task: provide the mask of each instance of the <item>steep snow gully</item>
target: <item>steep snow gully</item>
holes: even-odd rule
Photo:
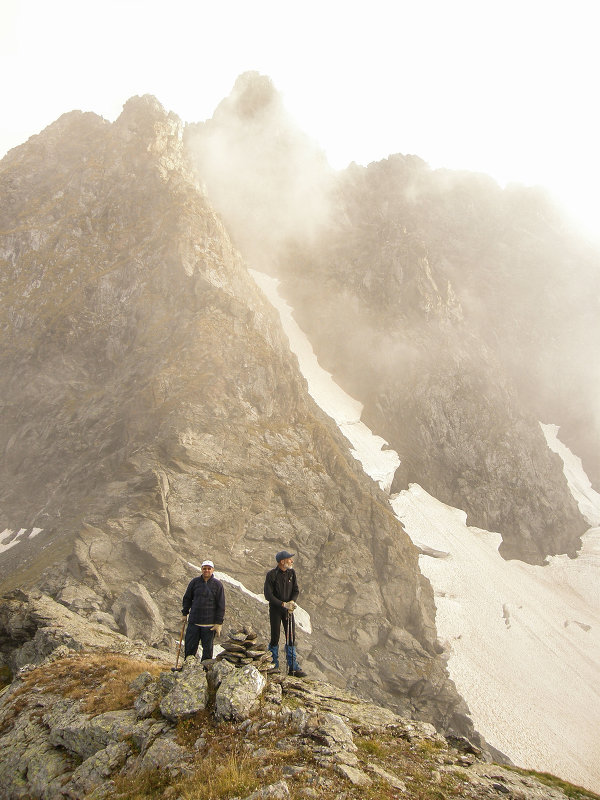
[[[488,741],[520,766],[553,773],[593,791],[600,791],[600,529],[600,495],[592,489],[579,460],[558,440],[558,426],[541,425],[550,448],[561,456],[570,488],[590,526],[577,559],[560,556],[549,558],[547,566],[534,566],[518,561],[505,561],[498,553],[501,535],[466,525],[466,512],[441,503],[415,484],[389,499],[395,513],[420,552],[420,567],[435,589],[438,633],[447,650],[449,673],[469,707],[475,725]],[[366,473],[388,493],[400,457],[360,421],[362,405],[346,394],[320,366],[309,342],[293,318],[293,309],[279,296],[276,279],[252,270],[251,275],[278,312],[313,399],[336,421]]]

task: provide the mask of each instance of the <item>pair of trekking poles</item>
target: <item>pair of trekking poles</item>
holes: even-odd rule
[[[293,617],[293,611],[287,611],[286,630],[286,644],[292,648],[295,647],[295,627]],[[294,651],[292,650],[291,658],[288,660],[286,654],[287,670],[289,676],[294,670],[293,661],[294,663]]]

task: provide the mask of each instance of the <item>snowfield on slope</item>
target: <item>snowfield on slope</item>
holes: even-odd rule
[[[586,532],[578,558],[554,557],[543,567],[502,559],[498,552],[500,534],[466,526],[466,513],[439,502],[416,484],[390,499],[393,509],[416,546],[435,555],[420,555],[420,567],[433,586],[436,600],[438,634],[447,649],[449,673],[468,704],[474,724],[487,740],[521,766],[550,772],[596,792],[600,787],[600,527]],[[315,401],[332,417],[352,444],[352,452],[367,473],[387,492],[400,459],[393,450],[381,450],[385,442],[360,422],[361,404],[347,395],[320,366],[309,342],[293,318],[293,309],[278,295],[276,279],[251,271],[254,279],[279,312],[283,326]],[[542,425],[549,446],[562,457],[569,486],[584,515],[592,525],[600,525],[600,496],[592,489],[579,461],[558,439],[556,426]]]
[[[365,472],[377,482],[384,491],[389,491],[396,470],[400,463],[399,455],[392,449],[381,449],[388,444],[383,438],[374,435],[368,427],[361,422],[362,404],[350,396],[335,383],[331,375],[321,368],[311,345],[304,333],[293,318],[293,309],[279,296],[277,288],[279,281],[265,274],[249,270],[255,281],[279,313],[284,330],[289,339],[291,351],[297,356],[301,372],[307,380],[309,393],[320,407],[335,421],[342,432],[353,445],[352,454],[362,465]]]
[[[553,773],[595,791],[600,787],[600,614],[597,579],[600,574],[600,528],[591,529],[584,537],[582,552],[575,561],[565,556],[552,557],[548,566],[532,566],[516,560],[506,561],[498,554],[501,535],[466,526],[466,514],[437,501],[416,484],[392,498],[392,506],[412,538],[450,554],[444,559],[420,556],[420,567],[435,589],[437,631],[449,654],[448,672],[468,704],[476,727],[487,740],[519,765]]]

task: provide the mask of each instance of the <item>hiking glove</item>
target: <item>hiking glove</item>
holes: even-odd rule
[[[222,624],[216,624],[211,627],[211,628],[215,633],[216,638],[220,637],[221,632],[222,628]]]

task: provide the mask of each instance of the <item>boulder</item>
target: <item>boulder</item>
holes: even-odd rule
[[[159,707],[161,701],[164,696],[164,691],[158,682],[152,682],[143,688],[140,693],[135,699],[134,706],[138,718],[143,719],[151,717]]]
[[[90,621],[103,625],[110,629],[110,630],[118,632],[119,628],[113,616],[105,612],[100,611],[96,611],[89,614]]]
[[[2,797],[52,797],[52,791],[58,792],[70,771],[70,759],[64,750],[56,749],[48,740],[47,731],[40,721],[32,718],[30,714],[26,712],[18,715],[12,727],[0,737],[0,783]]]
[[[77,710],[76,706],[69,700],[58,700],[43,716],[43,721],[50,728],[49,740],[52,745],[62,747],[85,760],[106,747],[115,740],[122,740],[133,735],[137,720],[135,710],[109,711],[91,718]]]
[[[215,692],[226,677],[234,671],[236,667],[230,662],[226,660],[220,660],[214,662],[207,671],[207,680],[212,691]]]
[[[355,767],[344,764],[337,764],[335,770],[351,781],[354,785],[361,786],[369,786],[373,781],[363,772]]]
[[[284,781],[280,781],[276,783],[261,788],[245,798],[244,800],[287,800],[290,796],[290,792],[287,783]]]
[[[133,640],[140,639],[154,643],[162,641],[164,634],[164,623],[158,607],[147,590],[142,584],[136,582],[129,585],[127,589],[122,593],[112,606],[114,616],[122,632],[129,638]]]
[[[131,748],[127,742],[112,742],[106,747],[88,758],[74,770],[71,779],[66,787],[75,797],[85,797],[98,786],[106,781],[114,771],[124,766],[127,759],[131,754]]]
[[[234,719],[240,721],[248,718],[253,709],[257,706],[260,697],[266,685],[266,678],[254,665],[248,664],[240,669],[236,669],[226,676],[217,690],[215,702],[215,718],[220,719]]]
[[[171,738],[161,737],[152,744],[141,758],[135,770],[140,771],[171,768],[191,759],[190,753],[183,747],[179,745]]]
[[[402,792],[407,792],[406,784],[395,775],[388,772],[378,765],[369,763],[368,768],[378,776],[387,782],[394,788]]]
[[[326,713],[319,716],[318,726],[312,734],[312,737],[320,741],[333,750],[344,750],[355,752],[357,748],[353,741],[352,731],[339,714]]]
[[[162,715],[173,722],[191,717],[199,711],[205,709],[208,699],[208,684],[204,668],[198,663],[194,663],[195,659],[189,659],[184,665],[182,672],[178,674],[174,687],[162,698],[159,704],[159,708]]]

